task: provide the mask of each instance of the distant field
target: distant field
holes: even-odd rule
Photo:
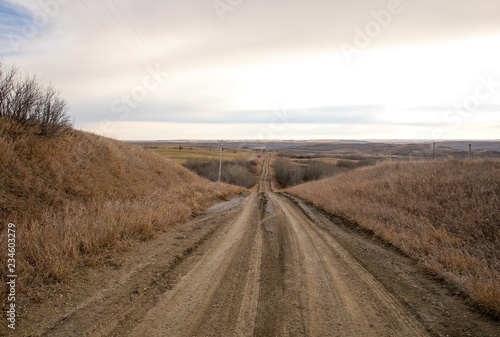
[[[283,155],[292,157],[315,158],[325,157],[349,159],[360,159],[358,157],[368,157],[380,159],[414,160],[426,160],[434,158],[442,160],[455,159],[464,159],[468,158],[468,143],[464,142],[446,142],[436,143],[436,147],[433,154],[433,148],[432,143],[428,142],[424,143],[403,143],[399,144],[393,143],[377,143],[368,142],[364,143],[336,143],[298,144],[279,150]],[[492,142],[471,142],[473,158],[500,158],[500,149],[498,143]]]
[[[235,151],[239,152],[252,151],[278,151],[280,155],[298,159],[309,159],[332,158],[350,160],[375,159],[379,161],[387,159],[409,161],[436,159],[440,160],[457,159],[464,159],[468,158],[469,143],[472,147],[472,158],[476,159],[483,158],[500,158],[500,141],[442,141],[436,142],[436,147],[433,155],[433,142],[419,140],[393,141],[389,140],[385,141],[323,140],[295,141],[279,141],[229,140],[224,142],[228,152]],[[200,156],[208,158],[217,157],[216,144],[213,140],[185,141],[139,141],[130,143],[153,149],[180,163],[184,163],[187,157],[193,157]],[[177,153],[179,144],[192,154]],[[228,156],[230,161],[232,156]]]
[[[180,150],[178,145],[157,145],[159,146],[149,145],[146,148],[180,164],[184,164],[189,158],[198,159],[219,159],[219,148],[214,146],[191,146],[182,144],[182,149]],[[257,156],[256,152],[247,149],[229,148],[224,148],[223,155],[223,161],[246,160]]]

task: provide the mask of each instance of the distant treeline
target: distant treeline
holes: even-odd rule
[[[298,164],[284,158],[279,158],[274,161],[273,167],[276,177],[277,182],[283,187],[288,187],[311,181],[333,176],[346,171],[346,169],[324,162],[311,160],[304,163]]]
[[[280,157],[275,160],[273,167],[276,177],[277,182],[284,188],[300,184],[311,181],[318,180],[334,176],[338,174],[343,173],[349,170],[365,166],[375,165],[378,161],[374,158],[370,158],[358,156],[355,161],[352,158],[336,160],[335,164],[322,161],[309,159],[301,162],[295,162],[287,158]]]
[[[256,184],[255,176],[257,163],[253,160],[249,161],[241,160],[235,160],[233,161],[223,161],[221,173],[221,182],[250,188]],[[184,167],[205,178],[212,181],[218,181],[219,173],[219,160],[215,159],[207,159],[189,158],[184,165]]]

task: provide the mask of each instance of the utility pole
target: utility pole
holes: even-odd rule
[[[221,180],[222,163],[223,142],[223,140],[221,140],[220,147],[220,155],[219,168],[218,181],[220,184]]]
[[[436,144],[437,143],[433,142],[432,153],[432,159],[435,160],[435,154]]]
[[[468,159],[470,159],[468,160],[472,159],[472,145],[470,142],[469,147]]]

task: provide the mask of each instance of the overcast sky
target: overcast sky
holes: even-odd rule
[[[77,128],[120,139],[492,139],[500,139],[500,0],[311,0],[165,0],[161,1],[101,0],[0,0],[0,57],[5,65],[13,65],[54,85],[68,101]]]

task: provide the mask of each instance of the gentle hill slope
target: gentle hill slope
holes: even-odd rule
[[[157,232],[168,226],[184,221],[218,199],[241,192],[241,188],[208,182],[180,166],[144,149],[88,133],[72,130],[49,137],[38,136],[28,131],[22,134],[10,132],[11,123],[0,119],[0,217],[3,223],[0,232],[1,247],[6,247],[7,237],[6,224],[10,222],[16,224],[17,248],[17,271],[22,292],[29,289],[32,285],[62,280],[79,266],[101,264],[116,250],[126,248],[138,240],[144,240],[154,237]],[[0,254],[0,264],[6,267],[6,254]],[[5,280],[6,272],[4,267],[0,272],[0,278]]]
[[[477,304],[495,314],[500,315],[500,161],[495,160],[457,161],[389,163],[359,169],[336,177],[297,186],[287,192],[309,201],[330,213],[338,214],[353,220],[416,259],[467,294]]]

